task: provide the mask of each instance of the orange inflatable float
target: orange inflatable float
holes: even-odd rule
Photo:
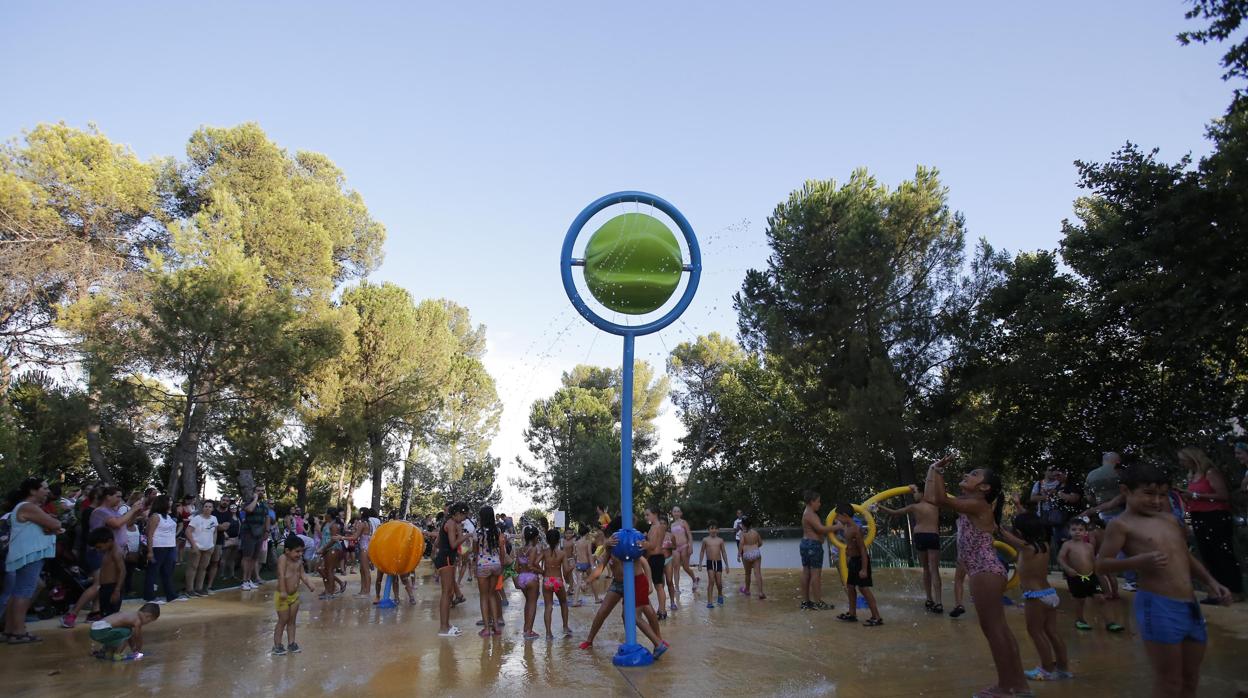
[[[395,520],[384,523],[372,534],[368,549],[368,556],[380,573],[391,575],[404,575],[413,572],[422,559],[424,551],[424,537],[419,528],[408,522]]]

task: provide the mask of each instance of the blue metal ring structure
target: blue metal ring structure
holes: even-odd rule
[[[687,308],[695,295],[701,276],[701,253],[694,231],[685,216],[671,203],[653,194],[637,191],[621,191],[606,195],[589,204],[573,221],[564,239],[561,256],[561,275],[565,291],[573,305],[582,316],[592,324],[602,330],[618,336],[641,336],[661,330],[676,320]],[[591,218],[604,209],[622,203],[643,203],[658,209],[671,218],[678,226],[686,242],[691,257],[687,270],[690,274],[685,290],[676,305],[660,318],[641,325],[629,326],[612,322],[596,314],[585,302],[576,288],[572,274],[574,245],[581,231]]]
[[[697,289],[701,272],[701,258],[700,249],[691,225],[676,207],[658,196],[640,191],[622,191],[603,196],[586,207],[574,220],[565,237],[560,258],[563,285],[570,300],[579,313],[595,327],[623,338],[621,424],[627,426],[621,430],[620,480],[621,484],[621,544],[638,542],[643,536],[633,528],[632,493],[632,411],[635,337],[660,331],[676,320],[689,306]],[[690,254],[690,263],[684,267],[690,274],[685,290],[676,304],[660,318],[641,325],[627,326],[606,320],[589,308],[576,288],[571,270],[576,263],[572,256],[574,245],[583,228],[593,216],[610,206],[622,203],[643,203],[658,209],[675,221],[684,237]],[[634,583],[624,583],[624,600],[625,643],[619,647],[612,661],[617,666],[644,666],[653,663],[654,655],[636,642],[635,612],[636,604]],[[634,580],[634,559],[624,559],[624,580]]]

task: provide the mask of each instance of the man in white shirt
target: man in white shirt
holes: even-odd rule
[[[208,592],[204,587],[204,580],[215,549],[218,520],[213,514],[213,502],[205,499],[200,506],[199,512],[191,517],[187,525],[187,539],[189,544],[185,583],[185,593],[190,596],[207,596]]]

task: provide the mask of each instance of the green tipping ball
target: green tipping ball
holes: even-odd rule
[[[676,237],[666,225],[654,217],[640,213],[628,213],[614,217],[592,234],[586,247],[584,274],[588,288],[595,299],[611,310],[632,315],[642,315],[658,309],[667,301],[678,286],[683,269],[681,251]]]

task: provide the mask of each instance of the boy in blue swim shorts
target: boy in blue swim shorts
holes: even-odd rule
[[[1189,551],[1184,533],[1170,512],[1168,496],[1169,476],[1153,464],[1141,463],[1129,467],[1122,479],[1121,490],[1125,498],[1126,511],[1109,523],[1097,556],[1096,569],[1097,574],[1113,574],[1133,569],[1140,575],[1134,605],[1137,628],[1145,644],[1155,675],[1155,696],[1195,696],[1207,638],[1205,622],[1195,598],[1192,577],[1200,578],[1213,598],[1228,604],[1232,596]],[[1124,558],[1117,558],[1120,551],[1126,554]]]
[[[813,491],[807,490],[802,497],[806,505],[802,516],[803,538],[798,546],[802,564],[802,591],[804,600],[800,607],[804,610],[829,610],[834,606],[823,602],[821,596],[821,573],[823,562],[823,541],[828,533],[838,529],[838,525],[824,526],[817,514],[821,506],[821,499],[819,494]]]

